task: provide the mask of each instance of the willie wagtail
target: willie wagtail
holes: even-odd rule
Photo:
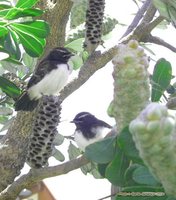
[[[58,94],[63,88],[66,84],[70,73],[71,73],[71,69],[67,62],[73,54],[66,49],[66,48],[61,47],[57,47],[53,49],[52,49],[46,57],[40,62],[29,81],[27,85],[27,89],[22,94],[16,102],[15,105],[15,110],[18,111],[22,110],[23,111],[32,111],[37,105],[40,98],[44,95],[58,95]]]
[[[103,131],[104,128],[108,128],[111,129],[112,127],[112,126],[103,121],[96,118],[95,116],[88,112],[81,112],[77,114],[71,123],[73,123],[76,125],[76,129],[74,135],[74,140],[78,146],[82,151],[85,151],[86,146],[87,146],[104,138]]]

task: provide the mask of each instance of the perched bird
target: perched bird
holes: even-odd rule
[[[27,85],[27,90],[22,93],[22,94],[16,102],[15,105],[15,110],[18,111],[20,110],[25,111],[32,111],[37,105],[40,98],[44,95],[58,95],[58,94],[63,88],[66,84],[70,73],[71,73],[71,69],[67,62],[73,55],[73,54],[66,49],[66,48],[61,47],[57,47],[53,49],[52,49],[49,53],[39,64],[36,69],[36,70],[30,79]]]
[[[96,118],[95,116],[88,112],[81,112],[77,114],[71,123],[73,123],[76,125],[76,129],[74,135],[74,140],[78,146],[82,151],[85,151],[86,146],[87,146],[104,138],[103,131],[106,127],[107,128],[111,129],[113,127],[111,126],[105,122]]]

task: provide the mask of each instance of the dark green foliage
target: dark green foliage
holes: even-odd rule
[[[0,77],[0,89],[10,97],[14,99],[18,98],[18,96],[19,96],[21,92],[19,88],[12,82],[5,78],[1,76]]]
[[[152,89],[151,100],[154,101],[159,101],[161,97],[167,89],[169,87],[171,79],[172,79],[172,67],[170,63],[171,62],[169,62],[163,58],[160,58],[155,65],[152,77]]]
[[[71,28],[75,28],[81,24],[85,22],[86,13],[87,5],[87,0],[83,0],[75,2],[72,8],[71,13],[71,19],[70,26]]]
[[[102,35],[105,35],[111,32],[115,27],[115,25],[119,22],[116,19],[108,17],[104,17],[104,18],[102,26]],[[78,30],[74,33],[71,35],[69,35],[67,42],[68,43],[69,43],[75,40],[80,38],[84,38],[85,34],[85,28],[82,30]]]
[[[16,4],[15,6],[10,5],[9,4],[7,9],[7,5],[1,5],[0,16],[3,19],[0,23],[0,44],[3,48],[3,49],[7,51],[10,57],[10,58],[15,59],[20,61],[21,57],[21,55],[19,50],[19,46],[21,43],[23,47],[28,54],[33,57],[37,57],[41,55],[43,51],[43,49],[45,45],[45,39],[49,33],[49,28],[48,24],[44,21],[40,20],[33,20],[32,17],[36,17],[41,15],[44,12],[41,10],[32,8],[37,2],[39,0],[19,0]]]
[[[94,143],[86,147],[85,154],[86,157],[91,160],[97,163],[101,163],[101,164],[110,162],[114,157],[115,156],[116,146],[116,137],[109,137],[111,138],[106,138],[103,140],[99,142]]]

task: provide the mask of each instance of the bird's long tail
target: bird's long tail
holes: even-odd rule
[[[30,111],[34,110],[34,107],[35,109],[37,105],[39,100],[31,100],[27,92],[24,92],[15,103],[15,110],[18,111]]]

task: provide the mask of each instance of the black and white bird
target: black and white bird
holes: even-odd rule
[[[111,129],[112,127],[112,126],[101,120],[96,118],[95,116],[88,112],[79,112],[71,122],[72,124],[73,122],[76,126],[76,129],[74,135],[74,140],[79,148],[83,151],[85,151],[85,148],[89,145],[95,142],[102,140],[104,137],[104,129],[106,128]]]
[[[58,94],[63,88],[66,84],[68,80],[68,78],[72,70],[68,64],[69,59],[74,55],[69,51],[65,48],[61,47],[57,47],[53,49],[49,52],[49,53],[39,64],[36,69],[36,70],[30,79],[27,85],[27,90],[23,92],[15,104],[15,110],[18,111],[22,110],[23,111],[32,111],[37,105],[40,98],[44,95],[58,95]]]

